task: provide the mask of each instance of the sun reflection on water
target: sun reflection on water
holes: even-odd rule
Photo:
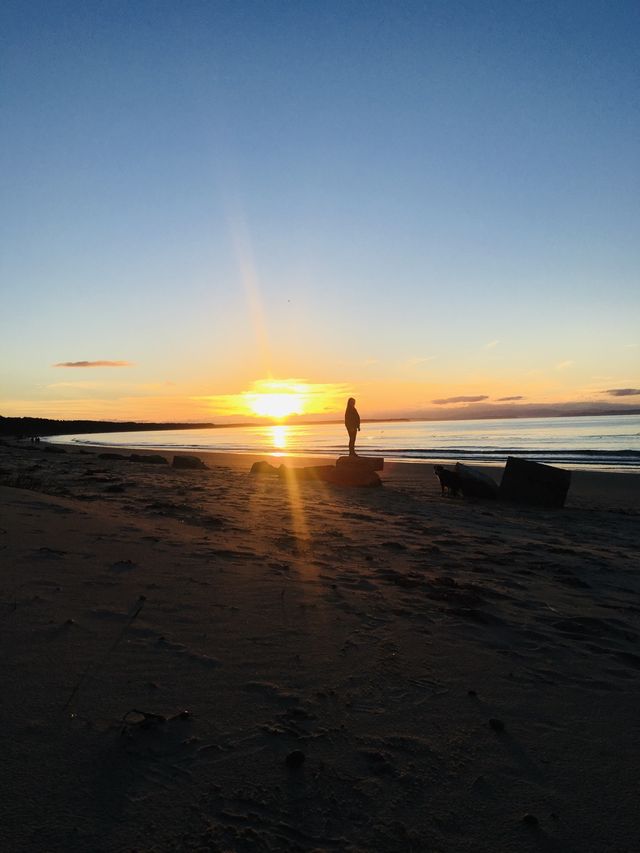
[[[289,427],[285,425],[275,425],[271,427],[271,439],[274,448],[279,451],[284,451],[287,447],[287,440],[289,431]]]

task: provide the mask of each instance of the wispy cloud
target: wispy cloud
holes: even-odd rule
[[[574,364],[574,360],[567,360],[560,362],[554,366],[555,371],[560,371],[568,368]]]
[[[438,405],[443,405],[459,403],[470,403],[479,402],[488,399],[488,395],[474,395],[472,396],[459,396],[432,400],[431,403]]]
[[[619,388],[617,389],[607,389],[604,393],[614,397],[620,397],[633,396],[640,395],[640,389],[630,388]]]
[[[81,381],[75,382],[69,381],[71,382],[59,382],[50,384],[45,387],[49,389],[70,388],[78,390],[92,390],[101,387],[101,384],[97,382]]]
[[[404,368],[412,368],[417,367],[432,361],[435,359],[435,356],[431,356],[427,357],[413,357],[404,362]]]
[[[516,396],[509,396],[498,398],[497,398],[496,402],[504,402],[517,401],[525,399],[523,396],[519,395],[514,395]]]
[[[496,339],[491,341],[484,345],[484,349],[492,349],[496,347],[500,342],[500,341]]]
[[[109,367],[113,367],[117,368],[124,367],[132,367],[133,363],[126,361],[119,361],[99,360],[97,361],[87,361],[63,362],[54,364],[53,367],[60,368],[86,368]]]

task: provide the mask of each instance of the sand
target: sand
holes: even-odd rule
[[[637,806],[640,678],[639,477],[631,474],[576,474],[565,510],[553,511],[444,497],[429,465],[386,465],[381,489],[342,489],[308,481],[293,487],[275,478],[249,477],[250,457],[210,455],[206,471],[184,471],[79,451],[47,452],[44,445],[0,445],[1,677],[2,772],[0,846],[5,851],[560,851],[629,853],[640,848],[640,811]]]

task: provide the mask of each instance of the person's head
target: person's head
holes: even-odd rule
[[[350,407],[354,406],[356,401],[355,398],[351,397],[348,399],[347,406]]]

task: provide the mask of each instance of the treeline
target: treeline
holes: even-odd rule
[[[6,417],[0,416],[0,435],[19,438],[24,438],[83,433],[97,433],[135,431],[192,429],[215,427],[214,423],[155,423],[123,422],[80,420],[58,420],[42,418],[22,417]]]

